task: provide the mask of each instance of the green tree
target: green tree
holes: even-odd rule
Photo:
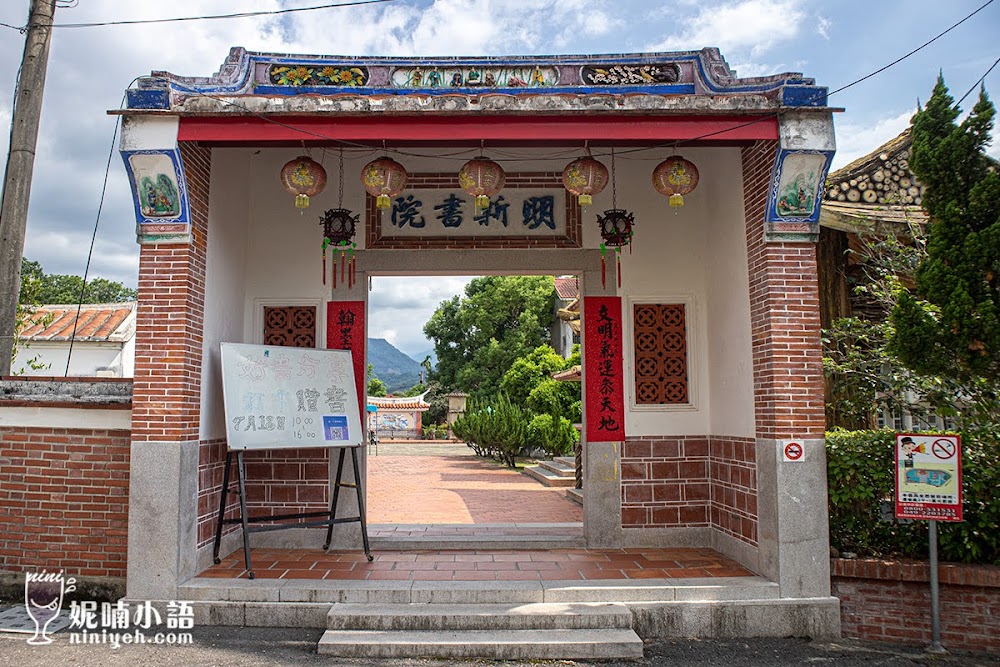
[[[547,276],[490,276],[473,279],[467,286],[464,297],[457,296],[441,303],[424,328],[424,333],[434,341],[438,364],[432,376],[444,386],[452,387],[475,396],[485,397],[497,394],[502,376],[516,360],[549,341],[555,294],[553,277]]]
[[[913,293],[902,292],[891,316],[895,328],[889,347],[907,367],[919,373],[936,375],[987,388],[995,395],[1000,374],[1000,177],[985,150],[990,140],[995,110],[983,89],[970,115],[960,123],[956,122],[960,114],[940,75],[927,105],[914,116],[911,168],[925,186],[923,205],[930,217],[926,255],[916,272],[916,287]]]
[[[369,363],[367,366],[367,383],[366,392],[368,396],[381,397],[385,397],[387,394],[387,388],[384,382],[375,375],[373,369],[373,364]]]
[[[79,304],[84,283],[82,276],[61,274],[45,274],[40,263],[22,258],[21,278],[22,288],[19,299],[26,304],[25,285],[33,285],[35,302],[42,304]],[[86,291],[83,295],[83,303],[111,303],[136,300],[137,290],[125,287],[122,283],[100,278],[95,278],[87,282]]]

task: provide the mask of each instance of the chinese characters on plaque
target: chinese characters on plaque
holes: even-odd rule
[[[588,442],[619,442],[625,440],[623,357],[621,299],[617,297],[584,297],[584,333],[586,393],[586,437]]]
[[[441,189],[412,189],[392,199],[391,208],[380,221],[381,237],[462,236],[558,236],[566,234],[565,193],[552,190],[507,189],[490,198],[489,206],[482,210],[477,210],[473,198],[459,190]]]
[[[365,301],[332,301],[328,303],[327,318],[327,348],[332,349],[351,350],[353,357],[353,367],[360,412],[365,414],[365,405],[360,402],[366,401],[366,387],[365,346],[366,342],[365,309]]]

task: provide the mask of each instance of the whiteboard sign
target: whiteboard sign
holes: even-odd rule
[[[234,450],[353,446],[362,444],[363,440],[351,352],[347,350],[329,350],[230,343],[221,343],[221,352],[224,400],[228,448]]]

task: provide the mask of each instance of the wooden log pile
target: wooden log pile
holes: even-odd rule
[[[893,205],[922,205],[923,187],[909,169],[910,150],[908,148],[893,154],[885,152],[878,155],[866,170],[857,172],[846,179],[828,186],[826,199],[844,202]]]

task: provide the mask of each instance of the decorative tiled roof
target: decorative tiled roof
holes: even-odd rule
[[[430,408],[430,405],[423,400],[425,394],[414,397],[368,397],[368,404],[376,406],[379,410],[398,411],[416,411],[423,412]]]
[[[551,375],[554,380],[561,381],[565,381],[580,382],[582,378],[582,369],[581,365],[573,365],[571,368],[556,372]]]
[[[680,52],[603,55],[472,57],[361,57],[260,53],[234,47],[218,73],[210,77],[186,77],[160,71],[139,79],[137,87],[128,91],[127,110],[164,110],[188,113],[311,113],[390,111],[413,112],[503,110],[535,112],[569,105],[593,112],[602,110],[594,98],[606,98],[605,111],[664,109],[699,113],[748,112],[793,107],[827,107],[827,89],[796,72],[760,77],[739,78],[716,48]]]
[[[42,305],[29,318],[31,323],[20,335],[21,339],[31,341],[69,341],[75,332],[75,341],[112,342],[125,342],[134,335],[136,302],[125,302],[106,304],[85,304],[79,307],[79,321],[77,317],[78,305]]]
[[[557,296],[561,299],[566,300],[576,299],[579,295],[578,276],[561,276],[555,278],[555,287]]]

